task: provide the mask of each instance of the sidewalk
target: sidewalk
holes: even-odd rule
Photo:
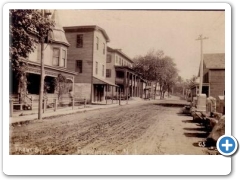
[[[71,114],[81,112],[91,111],[94,110],[110,108],[119,106],[119,103],[114,102],[114,104],[109,104],[110,102],[110,100],[108,104],[94,104],[86,105],[85,109],[84,106],[75,106],[73,110],[72,107],[60,108],[55,111],[53,109],[47,110],[44,114],[43,112],[42,117],[43,119],[47,118],[54,117]],[[9,118],[10,121],[8,122],[11,124],[16,123],[20,123],[26,121],[38,120],[38,114],[37,110],[32,110],[34,111],[23,111],[20,113],[14,113],[14,116]],[[137,100],[129,100],[128,103],[128,105],[135,104],[135,103],[144,102],[144,100],[141,101]],[[127,105],[125,100],[122,100],[121,102],[121,106],[123,105]],[[21,113],[21,117],[20,115]]]

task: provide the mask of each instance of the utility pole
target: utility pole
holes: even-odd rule
[[[45,36],[41,37],[40,36],[41,48],[41,76],[40,85],[39,98],[38,115],[38,119],[41,120],[42,120],[42,116],[43,100],[44,82],[45,77],[44,62],[44,46]],[[46,14],[44,9],[42,9],[41,12],[42,17],[45,18],[47,16],[51,14],[52,13],[46,12]]]
[[[198,35],[200,36],[195,40],[200,40],[200,59],[201,57],[200,62],[200,79],[199,90],[199,94],[202,94],[203,77],[203,40],[205,40],[209,38],[207,37],[203,37],[202,35]]]

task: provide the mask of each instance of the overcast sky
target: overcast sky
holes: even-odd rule
[[[110,43],[107,43],[109,47],[120,49],[131,58],[132,58],[138,55],[145,55],[150,49],[163,50],[165,54],[173,58],[179,70],[179,74],[184,78],[190,78],[194,75],[197,75],[200,61],[200,41],[195,41],[201,33],[202,34],[210,39],[204,40],[203,47],[204,53],[225,53],[225,15],[224,11],[161,11],[157,10],[153,11],[139,10],[58,10],[60,22],[64,26],[91,25],[97,25],[104,29],[110,38]]]

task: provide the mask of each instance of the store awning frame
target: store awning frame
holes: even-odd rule
[[[105,79],[104,80],[102,79],[98,79],[100,78],[93,77],[93,84],[97,84],[106,85],[106,84],[112,86],[118,87],[119,86]]]

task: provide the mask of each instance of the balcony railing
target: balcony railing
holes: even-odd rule
[[[116,84],[123,84],[124,82],[124,78],[119,78],[117,76],[115,80]]]

